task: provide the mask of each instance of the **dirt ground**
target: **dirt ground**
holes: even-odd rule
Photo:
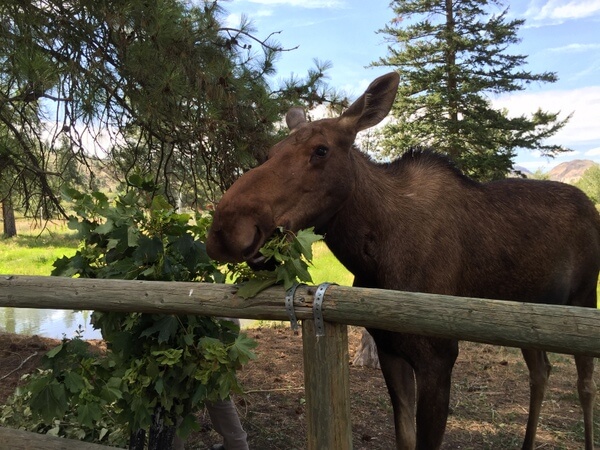
[[[450,413],[443,449],[520,449],[527,418],[528,392],[527,369],[517,349],[462,342],[460,355],[454,370]],[[252,328],[246,332],[258,341],[257,358],[238,373],[247,394],[235,397],[239,413],[248,435],[250,448],[256,450],[302,449],[306,447],[305,405],[303,388],[302,337],[287,328]],[[537,449],[583,449],[583,428],[577,396],[575,367],[572,357],[552,354],[550,358],[553,369],[538,431]],[[382,375],[378,369],[350,366],[351,403],[354,449],[359,450],[392,449],[394,436],[391,411]],[[50,339],[0,334],[0,403],[13,391],[23,374],[34,369],[42,354],[58,342]],[[218,434],[212,430],[207,414],[203,412],[200,416],[201,431],[191,436],[186,448],[203,450],[220,441]],[[360,339],[360,329],[350,327],[349,337],[351,359]],[[600,445],[600,408],[596,407],[596,446]],[[596,368],[595,380],[600,387],[600,368]]]

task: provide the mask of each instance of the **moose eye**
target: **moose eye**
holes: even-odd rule
[[[327,147],[323,146],[319,146],[314,150],[313,155],[317,157],[322,158],[326,156],[329,150]]]

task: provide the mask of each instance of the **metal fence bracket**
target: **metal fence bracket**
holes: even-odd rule
[[[285,308],[288,315],[290,319],[290,323],[292,330],[296,331],[298,328],[298,322],[295,314],[294,305],[294,298],[296,290],[302,283],[294,283],[294,285],[286,291],[285,302]]]
[[[315,323],[316,336],[320,337],[325,335],[324,327],[324,323],[322,313],[322,305],[324,298],[325,293],[329,286],[337,284],[333,283],[326,282],[319,285],[314,295],[313,312]]]

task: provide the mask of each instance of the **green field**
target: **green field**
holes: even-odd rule
[[[68,229],[64,222],[54,222],[49,224],[44,228],[36,227],[25,221],[20,221],[18,225],[19,236],[9,239],[0,238],[0,274],[27,275],[50,275],[55,260],[65,255],[70,256],[74,254],[79,243],[74,232]],[[324,242],[317,242],[313,247],[313,266],[309,268],[314,284],[319,284],[323,282],[334,282],[341,285],[351,286],[353,281],[353,275],[346,270],[333,255],[327,247]],[[597,305],[600,309],[600,300]]]
[[[340,285],[351,286],[353,282],[354,277],[334,256],[323,241],[313,244],[313,266],[308,269],[313,279],[314,284],[319,284],[325,282],[334,282]]]
[[[44,227],[36,226],[28,221],[20,220],[17,225],[18,235],[10,239],[0,238],[0,274],[23,275],[42,275],[49,276],[53,268],[52,264],[56,259],[65,255],[70,256],[74,254],[79,242],[74,231],[68,229],[65,222],[60,221],[49,223]]]
[[[74,231],[68,229],[65,223],[60,221],[49,223],[44,229],[27,221],[18,221],[18,236],[8,239],[0,237],[0,274],[25,275],[50,275],[53,268],[52,264],[58,257],[74,255],[79,243]],[[323,242],[317,242],[313,248],[314,258],[314,265],[309,269],[315,285],[327,281],[349,286],[352,284],[353,277],[337,260]]]

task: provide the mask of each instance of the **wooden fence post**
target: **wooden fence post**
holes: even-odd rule
[[[307,446],[308,450],[352,450],[352,436],[350,414],[348,341],[347,326],[343,324],[324,322],[324,336],[317,337],[314,320],[302,320],[302,330],[305,392],[306,396],[308,429]]]

